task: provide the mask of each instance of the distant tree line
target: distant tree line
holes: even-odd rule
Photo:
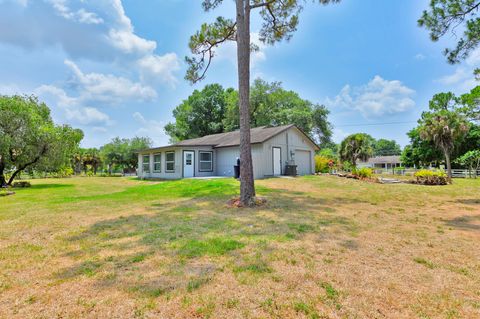
[[[55,125],[51,117],[49,109],[46,104],[39,102],[35,96],[0,96],[0,187],[10,186],[18,175],[25,170],[36,170],[46,172],[57,172],[68,166],[70,160],[83,137],[83,132],[66,125]]]
[[[117,137],[99,148],[78,148],[75,153],[72,159],[72,166],[76,175],[83,174],[91,174],[96,175],[98,171],[108,174],[119,173],[134,173],[138,162],[138,151],[151,147],[152,143],[151,139],[147,137],[121,138]]]
[[[261,79],[256,79],[250,89],[250,114],[252,127],[267,126],[275,126],[289,124],[294,124],[315,140],[320,146],[332,147],[332,127],[328,119],[329,111],[325,106],[313,103],[300,97],[298,93],[284,89],[280,82],[267,82]],[[224,89],[220,84],[208,84],[201,90],[196,90],[172,111],[175,121],[166,125],[165,130],[173,142],[200,137],[211,134],[221,133],[239,129],[239,100],[238,91],[231,88]]]
[[[451,92],[435,94],[429,103],[429,110],[422,113],[421,117],[418,121],[418,126],[407,133],[410,138],[410,144],[405,147],[402,154],[402,162],[407,166],[426,167],[432,165],[438,166],[444,163],[451,178],[451,168],[455,166],[465,166],[465,163],[459,160],[463,155],[471,151],[480,150],[480,124],[479,126],[480,85],[469,92],[460,96],[456,96]]]
[[[149,138],[137,137],[126,139],[115,138],[110,142],[99,148],[81,148],[80,143],[84,135],[82,131],[66,125],[56,125],[52,120],[48,106],[33,96],[0,96],[0,186],[4,187],[12,185],[15,179],[23,173],[33,176],[53,176],[62,177],[74,174],[95,174],[99,171],[106,173],[129,171],[134,172],[137,164],[137,151],[151,146],[152,142]]]

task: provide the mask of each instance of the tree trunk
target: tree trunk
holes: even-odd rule
[[[2,159],[0,157],[0,187],[6,187],[7,185],[6,180],[4,175],[5,165]]]
[[[450,155],[448,152],[445,152],[446,165],[447,169],[447,173],[448,181],[451,182],[452,176],[451,166]]]
[[[8,186],[11,186],[17,174],[19,174],[24,168],[22,169],[18,169],[15,171],[13,173],[7,183]]]
[[[249,0],[236,0],[237,44],[237,55],[239,90],[239,102],[240,146],[240,201],[242,205],[249,206],[254,204],[255,191],[254,184],[252,159],[251,150],[250,125],[250,103],[249,99],[250,81],[250,7]]]

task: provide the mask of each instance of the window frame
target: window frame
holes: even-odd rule
[[[174,173],[175,171],[175,151],[169,151],[165,152],[165,173]],[[168,161],[168,154],[173,154],[173,161]],[[173,170],[168,170],[168,165],[169,163],[173,163]]]
[[[150,154],[145,154],[143,155],[142,156],[142,173],[150,173]],[[146,163],[145,160],[147,157],[148,159],[148,161]],[[144,168],[147,167],[147,169]]]
[[[156,173],[161,173],[162,165],[162,153],[160,152],[158,153],[153,154],[153,172]],[[158,162],[154,160],[156,156],[160,156],[160,160]],[[160,166],[158,170],[156,170],[156,164],[159,164]]]
[[[199,172],[213,172],[213,151],[198,151],[198,168]],[[204,153],[209,153],[211,157],[210,156],[210,161],[202,161],[201,158],[202,157],[201,154]],[[204,170],[206,169],[202,169],[201,163],[211,163],[210,169]]]

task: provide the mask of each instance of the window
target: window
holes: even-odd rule
[[[161,172],[161,154],[159,153],[160,154],[155,154],[154,157],[154,172]]]
[[[175,152],[168,152],[164,153],[166,154],[166,172],[174,172],[175,170]]]
[[[199,171],[213,171],[213,152],[200,151],[199,154]]]
[[[144,173],[149,173],[150,171],[150,155],[143,155],[142,169]]]
[[[185,164],[190,166],[191,164],[192,166],[192,153],[186,153],[186,155]]]

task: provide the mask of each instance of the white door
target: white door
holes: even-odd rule
[[[311,155],[310,151],[299,150],[295,150],[295,163],[297,166],[297,174],[300,175],[308,175],[312,173],[311,168]]]
[[[194,154],[196,154],[192,151],[184,151],[183,156],[183,176],[186,178],[195,176],[194,175]]]
[[[273,150],[273,174],[274,176],[278,176],[281,175],[281,149],[277,147],[274,147]]]

